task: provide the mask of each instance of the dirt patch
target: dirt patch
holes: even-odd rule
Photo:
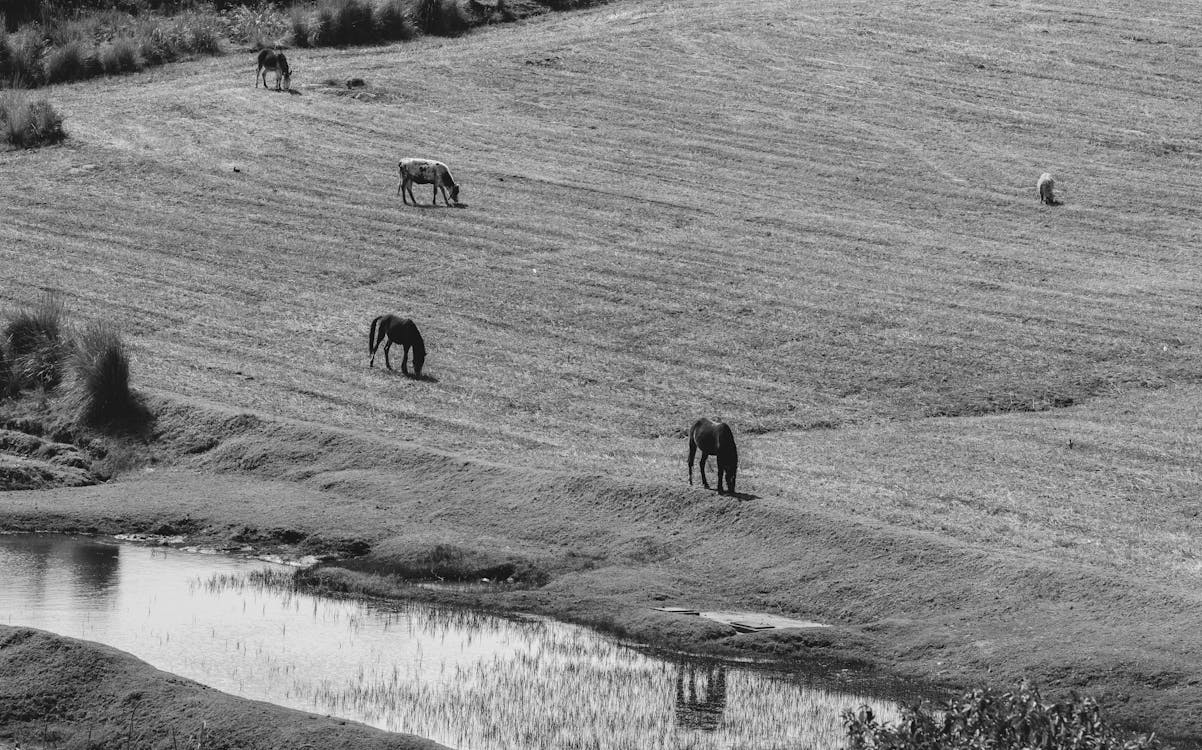
[[[96,748],[151,747],[202,747],[212,750],[273,750],[284,747],[354,748],[368,750],[438,750],[444,746],[412,735],[385,732],[352,722],[297,711],[260,702],[244,700],[154,668],[124,652],[106,646],[59,636],[34,629],[0,625],[0,739],[17,739],[23,747],[85,747]]]

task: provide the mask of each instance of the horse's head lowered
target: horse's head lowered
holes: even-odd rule
[[[413,346],[413,364],[415,377],[422,378],[422,370],[426,356],[426,351],[423,343],[418,342]]]

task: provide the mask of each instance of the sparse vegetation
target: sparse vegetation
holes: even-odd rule
[[[935,708],[922,704],[903,707],[901,719],[891,725],[878,721],[872,709],[866,706],[844,712],[843,719],[849,742],[848,750],[984,750],[1014,748],[1037,748],[1045,750],[1152,750],[1162,745],[1155,737],[1148,735],[1132,739],[1124,736],[1103,719],[1097,702],[1091,698],[1074,696],[1067,702],[1047,702],[1034,685],[1024,682],[1011,692],[999,692],[987,689],[972,690]]]

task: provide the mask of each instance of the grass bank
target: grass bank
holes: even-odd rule
[[[324,0],[292,4],[192,3],[165,2],[149,4],[140,0],[114,6],[60,8],[52,4],[23,16],[32,20],[7,32],[0,28],[0,87],[29,88],[129,73],[200,55],[218,55],[226,51],[275,47],[313,47],[370,45],[409,40],[421,35],[458,36],[479,25],[507,22],[556,9],[580,8],[585,3],[566,3],[555,0],[498,0],[494,3],[479,3],[474,0]]]

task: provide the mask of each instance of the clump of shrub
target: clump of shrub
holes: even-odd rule
[[[33,99],[20,91],[0,91],[0,143],[5,143],[14,148],[30,148],[62,141],[66,137],[62,125],[62,118],[46,100]]]
[[[297,47],[342,46],[367,44],[411,39],[419,33],[449,36],[461,34],[470,28],[472,21],[456,0],[383,0],[374,4],[369,0],[331,0],[310,15],[294,10],[291,18],[293,42]]]
[[[8,390],[14,392],[26,388],[40,388],[46,391],[54,390],[62,382],[64,363],[69,352],[69,345],[66,334],[66,309],[63,300],[55,294],[45,294],[34,307],[18,312],[4,328],[3,335],[9,361]]]
[[[13,87],[30,88],[39,86],[45,83],[45,75],[42,61],[44,49],[44,41],[37,34],[28,32],[10,35],[0,32],[0,84]]]
[[[142,66],[138,53],[138,48],[132,39],[128,37],[116,39],[102,47],[97,54],[101,68],[106,75],[114,75],[133,72],[140,70]]]
[[[87,77],[88,69],[82,45],[79,41],[73,40],[52,48],[46,58],[45,67],[45,75],[47,82],[51,84],[79,80]]]
[[[256,6],[236,5],[223,12],[222,16],[225,26],[225,36],[236,43],[245,44],[257,50],[281,45],[288,36],[293,26],[297,14],[289,15],[273,4],[266,3]]]
[[[104,323],[92,323],[80,335],[72,359],[75,376],[76,399],[78,403],[77,418],[80,423],[93,426],[112,424],[127,421],[139,410],[129,388],[129,360],[124,343],[114,328]]]
[[[375,21],[376,34],[379,39],[390,41],[399,41],[408,40],[416,36],[416,31],[410,21],[400,0],[386,0],[376,8]]]
[[[1096,701],[1074,695],[1068,702],[1047,703],[1033,685],[1025,682],[1013,691],[1000,693],[986,689],[973,690],[933,710],[924,704],[902,708],[902,718],[896,724],[886,725],[877,721],[871,709],[866,706],[844,712],[843,720],[849,742],[848,750],[990,750],[994,748],[1037,748],[1041,750],[1151,750],[1162,747],[1154,735],[1127,739],[1104,721]]]
[[[457,36],[467,31],[471,25],[470,20],[456,0],[418,0],[415,9],[415,24],[424,34],[443,36]]]

